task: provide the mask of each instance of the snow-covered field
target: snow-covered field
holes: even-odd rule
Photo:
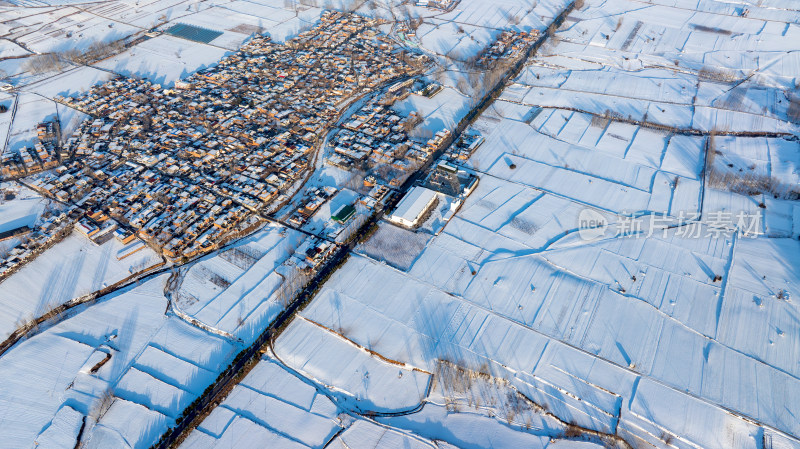
[[[383,261],[396,268],[407,271],[422,252],[431,237],[428,233],[411,231],[394,225],[388,222],[382,222],[371,238],[359,246],[358,250],[377,260]]]
[[[431,376],[429,372],[425,372],[404,364],[382,359],[370,353],[367,348],[361,347],[343,337],[346,328],[331,329],[305,319],[300,318],[293,321],[276,342],[276,354],[289,366],[307,377],[327,385],[334,385],[341,390],[341,402],[343,406],[350,407],[361,412],[395,412],[401,410],[414,410],[426,395]]]
[[[96,64],[98,68],[106,69],[127,76],[136,76],[148,79],[153,82],[167,86],[172,84],[176,81],[189,75],[197,70],[214,64],[227,54],[227,50],[209,45],[182,39],[167,35],[162,35],[143,42],[127,51],[114,56]]]
[[[203,392],[241,349],[261,331],[282,307],[278,293],[286,282],[276,273],[287,269],[285,264],[302,235],[276,226],[269,226],[222,252],[206,257],[183,273],[164,274],[110,295],[89,306],[81,306],[55,324],[50,324],[8,350],[0,360],[0,377],[6,380],[0,388],[0,434],[8,447],[29,447],[35,441],[40,443],[57,442],[63,447],[74,447],[82,422],[87,422],[80,441],[90,448],[146,448],[151,446],[193,400]],[[62,293],[64,284],[77,288],[97,278],[97,270],[119,267],[97,263],[105,245],[114,246],[114,240],[94,249],[83,236],[71,236],[0,285],[4,299],[14,297],[3,307],[30,303],[41,296]],[[336,417],[335,407],[321,404],[313,409],[321,423]],[[41,283],[42,271],[48,267],[59,275],[60,283],[51,274],[49,282]],[[334,425],[332,421],[319,438],[332,438]],[[77,238],[86,240],[73,249],[81,258],[67,251]],[[81,261],[83,269],[68,269],[75,260]],[[36,286],[41,286],[42,292],[25,296]],[[295,414],[293,423],[304,422],[304,416]],[[248,408],[247,398],[242,398],[241,410]],[[66,259],[56,262],[53,254],[61,254]],[[265,286],[275,276],[279,277],[275,285]],[[84,266],[89,262],[98,265],[90,270]],[[32,280],[32,273],[39,273],[39,280]],[[69,245],[61,251],[58,245]]]
[[[390,358],[429,370],[436,359],[453,360],[469,366],[487,365],[495,373],[507,377],[516,388],[563,420],[608,433],[624,424],[632,438],[662,439],[662,433],[683,439],[701,447],[751,447],[742,436],[755,431],[749,421],[732,415],[725,408],[766,424],[766,431],[798,432],[790,414],[776,413],[769,410],[792,410],[797,401],[796,356],[779,346],[796,336],[796,326],[779,322],[786,314],[774,308],[787,303],[777,299],[778,287],[757,290],[775,324],[764,324],[759,329],[747,324],[753,320],[741,314],[749,308],[753,313],[764,308],[753,300],[752,286],[738,291],[732,277],[740,270],[734,262],[724,299],[703,269],[723,269],[724,260],[690,255],[698,260],[694,273],[678,253],[670,259],[679,264],[672,271],[651,261],[625,259],[630,266],[624,263],[597,265],[605,276],[571,272],[541,257],[503,254],[502,251],[474,250],[485,258],[448,264],[425,265],[428,283],[363,258],[354,258],[338,273],[302,315],[323,325],[343,329],[345,337]],[[755,377],[742,389],[738,382],[718,383],[728,370],[768,377],[768,382],[755,382]],[[707,418],[673,423],[670,408],[678,400],[684,408]],[[715,443],[707,426],[740,428],[726,440]],[[657,257],[674,250],[663,247],[662,239],[625,243],[624,246],[654,245],[652,254]],[[607,278],[617,272],[617,279],[627,284],[637,284],[622,273],[638,274],[638,285],[626,285],[629,290],[624,294]],[[564,256],[572,270],[593,260],[585,255]],[[797,242],[782,241],[775,244],[789,246],[765,263],[774,265],[780,254],[799,250]],[[765,275],[780,285],[794,273],[783,270]],[[477,275],[471,275],[467,266],[476,266]],[[643,413],[638,404],[647,404],[649,413]],[[741,251],[759,241],[744,242]],[[759,360],[774,360],[773,367]]]
[[[453,129],[459,120],[469,111],[471,104],[471,99],[465,94],[456,89],[453,80],[454,76],[450,76],[444,85],[444,89],[432,98],[425,97],[414,94],[410,95],[407,99],[396,102],[392,107],[400,113],[406,115],[416,111],[424,120],[423,125],[414,132],[427,131],[419,136],[425,139],[432,138],[435,133],[445,129]]]
[[[109,386],[117,383],[131,362],[162,323],[161,318],[166,302],[161,293],[163,277],[148,283],[137,289],[91,307],[88,311],[51,328],[36,337],[24,341],[5,353],[0,362],[0,370],[5,381],[1,387],[0,399],[3,403],[0,423],[5,443],[12,447],[28,447],[40,438],[39,433],[75,414],[69,410],[59,411],[68,407],[82,415],[70,420],[73,433],[61,436],[66,445],[74,446],[83,417],[92,413],[96,419],[100,412],[102,397]],[[106,354],[112,354],[111,359],[94,374],[89,372]],[[159,419],[160,413],[153,412],[152,419]],[[130,432],[134,432],[129,423],[125,423]],[[115,412],[123,406],[115,406]]]
[[[90,5],[86,9],[66,5],[42,8],[31,8],[3,7],[3,17],[2,26],[5,36],[14,40],[29,50],[40,53],[63,51],[69,49],[84,49],[96,42],[108,42],[128,36],[140,30],[138,26],[116,20],[108,16],[104,17],[100,15],[107,7],[112,5]],[[125,5],[121,2],[115,2],[117,7]]]
[[[18,96],[16,100],[17,113],[13,115],[13,120],[10,124],[7,139],[8,144],[4,151],[17,150],[26,146],[32,147],[36,137],[36,125],[43,121],[55,118],[57,115],[57,106],[55,102],[46,98],[34,94],[24,93]],[[11,114],[11,111],[4,113]]]
[[[610,112],[622,117],[648,121],[676,128],[694,128],[709,131],[753,131],[794,132],[797,126],[786,120],[790,102],[785,89],[792,89],[797,53],[785,44],[796,31],[796,11],[761,5],[736,6],[724,2],[656,1],[645,4],[635,1],[614,1],[599,5],[589,1],[587,8],[574,12],[557,34],[559,44],[548,45],[504,97],[526,104],[550,107],[568,107],[599,114]]]
[[[800,9],[786,0],[739,2],[680,0],[586,0],[472,127],[487,139],[466,163],[481,175],[480,184],[439,234],[411,233],[384,223],[321,288],[316,296],[273,343],[272,350],[184,442],[182,447],[360,447],[596,449],[626,442],[636,448],[770,449],[800,448],[800,329],[797,304],[800,293],[800,202],[792,194],[800,179],[795,105]],[[291,255],[306,237],[299,232],[272,225],[229,249],[106,298],[18,343],[0,358],[0,434],[8,447],[74,446],[82,425],[86,448],[149,447],[246,344],[254,340],[301,283]],[[91,39],[111,39],[169,21],[220,29],[224,35],[206,45],[161,35],[94,66],[168,83],[217,60],[259,27],[282,41],[315,21],[321,7],[290,11],[278,0],[202,4],[155,1],[144,3],[111,2],[15,11],[0,29],[38,51],[58,47],[43,37],[80,29]],[[132,261],[116,267],[109,242],[99,248],[75,234],[0,285],[5,333],[24,317],[121,277]],[[463,0],[449,13],[411,6],[410,12],[426,17],[411,43],[432,55],[473,56],[502,29],[543,30],[566,1]],[[14,123],[0,121],[17,147],[28,140],[36,118],[57,112],[48,97],[72,90],[61,86],[69,79],[82,89],[105,75],[82,67],[52,78],[30,77],[29,90],[0,100],[19,104]],[[463,75],[451,64],[438,76],[445,89],[432,98],[413,95],[395,105],[400,112],[418,111],[424,119],[421,135],[454,126],[471,107]],[[584,239],[585,217],[604,223],[596,239]],[[4,221],[17,223],[33,213],[21,206]],[[391,18],[382,1],[362,12]],[[760,218],[751,229],[736,221],[739,214]],[[342,184],[322,171],[318,183]],[[8,41],[0,52],[23,54]],[[47,13],[55,24],[40,28]],[[328,219],[334,204],[317,218]]]
[[[161,262],[161,257],[147,247],[121,260],[117,258],[117,253],[126,246],[116,239],[112,239],[99,246],[77,232],[72,234],[28,263],[21,269],[0,283],[0,336],[4,339],[18,327],[33,319],[41,316],[55,307],[75,298],[100,290],[105,287]]]
[[[537,188],[567,199],[610,212],[632,214],[654,212],[675,216],[698,212],[702,187],[701,177],[705,137],[678,136],[629,124],[593,118],[587,114],[557,109],[545,109],[530,123],[514,119],[515,110],[501,110],[502,115],[495,118],[483,118],[474,126],[485,133],[486,141],[470,162],[473,167],[489,175]]]
[[[20,197],[13,200],[0,202],[0,233],[24,226],[32,227],[39,218],[47,205],[47,201],[37,195],[31,195],[26,197]],[[26,188],[25,192],[30,192]]]
[[[337,358],[321,349],[363,347],[390,360],[435,373],[440,359],[497,376],[562,422],[620,437],[636,447],[762,448],[799,447],[800,377],[795,299],[798,293],[797,201],[764,191],[752,196],[729,191],[709,181],[710,174],[752,172],[751,177],[774,178],[786,191],[797,184],[798,141],[781,133],[796,133],[783,89],[794,88],[785,37],[794,32],[798,12],[765,5],[738,7],[720,3],[615,1],[591,2],[570,16],[551,42],[473,126],[487,139],[467,164],[482,173],[480,185],[441,233],[399,264],[373,248],[386,248],[381,232],[337,272],[298,319],[311,335],[322,334],[330,342],[299,344],[297,326],[276,342],[276,354],[335,395],[360,389],[336,364],[314,357]],[[502,433],[469,434],[480,420],[498,424],[518,442],[521,435],[559,435],[558,424],[545,431],[515,427],[502,417],[478,417],[468,408],[436,403],[434,389],[419,412],[378,420],[427,439],[439,439],[460,447],[487,447],[503,440]],[[586,241],[580,235],[582,216],[587,210],[617,231]],[[731,42],[758,55],[774,51],[774,66],[735,54]],[[735,220],[738,213],[762,215],[752,234]],[[730,131],[773,133],[766,137],[728,136]],[[427,117],[441,108],[412,105]],[[445,53],[454,42],[432,41]],[[721,213],[733,216],[732,222],[720,223]],[[716,158],[705,156],[708,147],[717,149]],[[571,447],[569,442],[557,442],[551,447]],[[547,440],[527,444],[544,448]]]
[[[6,142],[8,137],[13,120],[13,108],[17,100],[15,96],[10,95],[6,93],[0,93],[0,104],[7,109],[5,113],[0,113],[0,140],[4,146]],[[0,151],[0,156],[5,151],[5,145],[2,150],[4,151]]]
[[[72,68],[61,73],[32,83],[26,87],[26,90],[48,98],[53,98],[57,96],[70,96],[89,89],[92,86],[106,81],[112,77],[112,74],[92,67],[84,66]],[[63,108],[64,106],[58,105]]]
[[[264,359],[250,373],[186,440],[181,447],[188,448],[248,448],[279,447],[292,448],[323,447],[343,426],[339,417],[339,410],[329,398],[319,392],[311,385],[295,377],[273,361]]]
[[[287,279],[298,276],[289,257],[305,238],[305,234],[276,227],[269,227],[264,231],[248,238],[234,248],[223,252],[216,257],[203,260],[193,265],[183,277],[183,281],[173,295],[175,302],[172,307],[204,324],[248,343],[253,341],[285,305],[282,301],[289,299],[293,291],[284,291]]]

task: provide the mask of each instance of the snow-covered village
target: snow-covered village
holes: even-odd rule
[[[361,448],[479,449],[800,449],[800,1],[776,0],[0,0],[0,448],[128,449]]]

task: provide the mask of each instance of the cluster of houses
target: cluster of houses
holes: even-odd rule
[[[430,9],[437,9],[447,11],[453,10],[460,0],[417,0],[416,5],[419,6],[426,7]]]
[[[293,255],[294,263],[303,273],[310,274],[335,253],[337,246],[330,242],[321,238],[312,237],[304,240]]]
[[[60,151],[60,124],[58,120],[53,120],[38,124],[36,129],[38,139],[35,143],[33,148],[24,147],[15,152],[5,152],[0,159],[0,178],[5,179],[14,179],[38,173],[56,167],[65,156]]]
[[[323,187],[308,189],[304,193],[302,200],[291,216],[288,221],[291,225],[299,228],[325,204],[325,202],[332,198],[339,190],[334,187],[326,186]]]
[[[534,30],[530,32],[506,31],[501,32],[494,42],[480,53],[476,62],[477,66],[489,69],[493,68],[500,60],[509,61],[513,61],[525,55],[527,50],[539,36],[538,31]]]
[[[76,97],[58,100],[91,116],[60,146],[66,162],[36,179],[32,186],[47,196],[75,205],[85,212],[77,227],[86,234],[120,232],[134,234],[173,260],[189,258],[213,249],[232,235],[254,228],[261,214],[276,210],[289,200],[291,187],[299,185],[310,169],[313,152],[350,101],[369,90],[397,78],[417,74],[426,60],[396,50],[390,40],[374,31],[377,20],[338,12],[326,12],[317,26],[283,45],[272,43],[267,37],[257,36],[215,66],[198,72],[168,88],[141,79],[117,78]]]
[[[460,137],[448,148],[445,155],[450,161],[457,162],[463,162],[468,160],[471,156],[484,142],[485,138],[476,131],[462,133]]]
[[[449,130],[440,131],[425,143],[416,142],[407,135],[422,119],[414,112],[405,117],[392,109],[394,102],[404,99],[411,93],[416,80],[410,79],[390,87],[387,92],[368,101],[337,131],[328,144],[332,151],[326,161],[332,165],[348,170],[354,169],[362,171],[393,187],[398,187],[423,164],[431,159],[438,150],[444,146],[450,134]]]
[[[0,233],[0,241],[16,240],[15,244],[0,259],[0,281],[14,273],[26,263],[71,233],[74,219],[69,210],[51,213],[47,211],[41,216],[35,226],[25,226]]]

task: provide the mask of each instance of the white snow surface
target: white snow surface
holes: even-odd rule
[[[225,401],[206,418],[198,429],[194,430],[180,447],[189,448],[264,447],[265,444],[271,447],[321,447],[341,429],[338,417],[338,409],[331,400],[317,392],[314,387],[284,369],[275,361],[264,358],[228,396]]]
[[[403,410],[414,410],[426,396],[431,374],[416,369],[381,359],[336,333],[306,319],[295,319],[276,341],[276,353],[288,366],[325,385],[335,385],[344,395],[341,401],[350,401],[357,410],[378,412],[383,411],[395,412]]]
[[[707,170],[772,177],[790,186],[798,184],[798,146],[788,93],[796,88],[800,10],[785,0],[738,2],[682,0],[588,0],[565,23],[474,126],[487,140],[467,163],[481,174],[480,185],[441,233],[401,258],[403,270],[355,253],[276,342],[277,360],[266,357],[185,442],[184,447],[320,447],[342,429],[335,442],[356,446],[461,447],[517,446],[588,449],[597,444],[556,439],[562,421],[622,437],[635,446],[747,449],[800,447],[800,354],[797,300],[800,295],[800,205],[765,193],[749,196],[707,186]],[[149,447],[242,345],[167,314],[164,276],[104,299],[17,345],[0,358],[0,431],[11,447],[73,445],[80,414],[90,416],[108,390],[116,397],[98,423],[89,418],[88,447]],[[158,0],[135,5],[124,2],[45,8],[4,8],[17,25],[0,24],[0,30],[40,52],[59,48],[55,37],[81,27],[83,34],[62,45],[82,45],[138,32],[163,19],[212,27],[223,16],[238,24],[261,26],[280,41],[314,22],[321,9],[288,10],[277,0],[202,5]],[[190,267],[173,299],[190,316],[246,342],[253,338],[279,310],[274,299],[290,250],[302,237],[268,230],[245,243],[258,261],[241,266],[217,254]],[[517,14],[516,29],[542,29],[566,2],[462,0],[455,10],[443,14],[415,6],[410,10],[427,18],[416,34],[420,48],[434,54],[473,55]],[[549,411],[552,425],[527,428],[481,412],[450,413],[436,391],[423,398],[427,372],[434,372],[439,358],[486,370]],[[226,28],[224,35],[208,46],[161,35],[95,66],[167,84],[217,60],[248,36]],[[17,78],[37,82],[14,98],[3,93],[0,101],[19,106],[14,122],[0,117],[0,137],[10,136],[11,149],[29,143],[36,122],[57,112],[49,96],[64,93],[63,80],[92,83],[103,76],[84,67],[53,78]],[[686,236],[685,227],[584,241],[578,236],[579,216],[587,208],[615,226],[632,217],[695,215],[701,235]],[[457,75],[448,66],[443,91],[431,99],[412,95],[394,107],[402,112],[418,111],[425,118],[418,137],[455,125],[468,110],[471,99],[457,91]],[[84,290],[63,285],[104,282],[105,267],[62,280],[60,259],[41,263],[13,292],[28,292],[47,271],[58,289],[8,302],[27,306],[4,314],[7,328],[29,311]],[[718,212],[764,213],[759,238],[713,232],[712,215]],[[343,415],[356,401],[384,411],[405,410],[423,401],[420,412],[370,422]],[[721,153],[708,168],[705,156],[711,130]],[[788,137],[725,137],[729,131],[765,132]],[[87,372],[108,351],[113,357],[94,374]],[[20,55],[24,50],[4,43],[1,52]],[[2,63],[17,74],[18,62]],[[390,16],[380,5],[374,14]]]
[[[32,228],[46,207],[46,201],[41,198],[31,197],[33,198],[23,198],[17,199],[7,202],[0,203],[0,232],[12,230],[20,227],[27,226]]]
[[[799,447],[800,429],[791,417],[797,415],[800,386],[794,304],[797,279],[796,205],[766,194],[748,197],[707,187],[704,172],[709,131],[797,132],[784,100],[779,101],[793,74],[778,64],[750,77],[751,57],[735,59],[733,49],[763,51],[770,46],[778,50],[798,11],[749,4],[746,18],[722,2],[657,1],[650,4],[625,0],[594,2],[572,13],[558,33],[560,43],[548,45],[473,126],[487,139],[468,163],[481,174],[481,183],[440,235],[433,238],[405,272],[364,256],[353,256],[331,279],[301,316],[330,329],[341,329],[347,339],[391,359],[432,371],[437,359],[454,360],[468,367],[484,366],[562,420],[602,432],[614,432],[635,445],[723,448],[762,448],[762,434],[776,445]],[[745,169],[795,186],[798,145],[792,138],[717,137],[720,168]],[[600,240],[584,241],[577,234],[580,213],[587,208],[617,227],[632,216],[652,223],[652,227],[624,235],[605,234]],[[760,237],[714,231],[713,215],[719,212],[764,213]],[[434,408],[427,404],[421,412],[386,422],[422,436],[432,432]],[[683,226],[668,230],[655,222],[663,216],[671,220],[693,218]],[[459,446],[451,425],[441,425],[443,439]],[[433,38],[427,45],[445,53],[453,48]],[[421,102],[413,106],[435,120]],[[434,32],[435,21],[421,35]],[[700,235],[686,232],[694,225]],[[347,383],[329,385],[334,391]]]
[[[20,325],[32,319],[40,317],[55,307],[75,298],[92,293],[161,262],[161,258],[151,249],[147,247],[121,260],[117,259],[117,253],[126,246],[116,239],[112,239],[99,246],[77,232],[73,232],[62,241],[42,253],[0,284],[0,297],[4,298],[0,304],[0,334],[4,340]]]
[[[270,279],[290,255],[300,236],[275,225],[267,228],[237,243],[225,253],[211,255],[195,265],[180,285],[166,282],[171,275],[165,274],[102,298],[96,303],[79,307],[51,326],[47,326],[10,349],[0,359],[0,377],[9,380],[0,387],[0,433],[11,447],[28,447],[33,440],[73,447],[78,433],[72,431],[78,419],[85,416],[87,422],[81,441],[91,448],[146,448],[151,446],[193,400],[205,390],[243,347],[243,340],[252,339],[279,310],[273,289],[259,290],[263,279]],[[236,336],[227,337],[200,327],[176,314],[168,305],[167,293],[173,302],[183,288],[204,289],[191,272],[204,265],[218,267],[226,265],[241,279],[203,298],[212,305],[226,297],[238,299],[221,309],[249,310],[233,330]],[[335,426],[336,407],[325,397],[307,400],[300,396],[294,402],[316,417],[307,417],[293,405],[285,409],[271,407],[271,395],[262,405],[287,421],[287,426],[307,425],[309,419],[317,419],[319,432],[308,436],[305,444],[317,445],[333,436]],[[257,292],[256,301],[248,301],[238,293],[244,282]],[[248,381],[244,383],[265,392],[276,387],[272,376],[268,376],[269,384]],[[252,430],[261,426],[243,417],[235,427]],[[235,407],[243,413],[252,405],[238,394],[228,399],[242,398]],[[0,286],[7,288],[9,282],[22,282],[21,271]],[[24,268],[34,270],[37,262],[47,262],[46,253]],[[314,388],[301,383],[297,389],[313,396]],[[276,441],[295,441],[267,432]],[[94,275],[94,271],[78,270],[73,273]],[[233,257],[235,248],[248,256]],[[71,236],[65,243],[76,237],[91,245],[83,236]],[[214,323],[224,327],[227,321],[220,319]],[[272,396],[283,392],[279,386]],[[282,429],[290,436],[292,428]],[[79,414],[69,412],[69,406]]]

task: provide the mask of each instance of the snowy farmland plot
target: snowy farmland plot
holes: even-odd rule
[[[162,261],[161,257],[147,247],[122,259],[118,259],[118,253],[126,247],[116,239],[112,239],[100,245],[96,244],[76,231],[60,242],[48,249],[0,284],[0,334],[4,340],[19,326],[43,315],[54,308],[71,300],[100,290],[107,286],[123,280],[136,273],[152,267]]]
[[[661,131],[656,131],[561,109],[546,109],[529,124],[514,118],[480,119],[476,126],[485,131],[486,142],[470,161],[472,167],[493,176],[536,188],[599,209],[616,213],[642,213],[653,212],[674,216],[684,213],[699,212],[704,139],[699,137],[680,136]]]
[[[739,10],[723,2],[706,2],[702,5],[685,2],[651,2],[643,7],[639,2],[621,0],[599,5],[591,2],[584,8],[573,12],[556,35],[557,39],[548,45],[520,78],[508,96],[523,103],[551,107],[566,107],[598,114],[608,113],[619,117],[653,122],[669,127],[724,131],[739,130],[781,132],[793,132],[797,128],[788,118],[789,99],[784,89],[794,89],[791,79],[797,54],[786,50],[786,34],[795,32],[794,11],[776,8],[749,6]]]
[[[383,261],[396,268],[407,271],[422,252],[427,243],[431,239],[431,235],[427,233],[416,232],[399,227],[383,221],[372,236],[358,248],[369,256],[379,261]]]
[[[355,409],[361,412],[395,412],[405,410],[413,410],[427,394],[431,374],[397,362],[380,358],[345,338],[340,331],[330,329],[306,319],[296,319],[287,329],[276,342],[276,355],[290,367],[302,373],[306,377],[317,380],[324,385],[335,385],[341,396],[338,400],[342,406]]]
[[[416,414],[403,416],[381,418],[377,421],[411,431],[418,435],[441,441],[446,434],[449,442],[460,447],[484,447],[492,445],[506,447],[544,447],[559,441],[551,436],[565,433],[567,426],[528,399],[506,381],[492,377],[482,372],[466,370],[448,362],[442,362],[437,365],[434,386],[423,410]],[[611,441],[606,447],[615,447]]]
[[[285,305],[299,287],[299,274],[289,259],[306,236],[302,233],[278,227],[268,227],[262,231],[244,240],[240,245],[193,265],[182,277],[179,285],[173,292],[175,309],[224,334],[233,336],[246,342],[252,342]],[[292,283],[297,283],[292,290]]]
[[[446,72],[443,81],[443,90],[431,98],[419,95],[413,94],[404,100],[397,101],[391,108],[404,115],[408,115],[412,112],[417,112],[423,118],[423,122],[412,133],[412,137],[417,137],[422,140],[426,140],[432,138],[436,132],[446,129],[453,129],[460,119],[469,111],[471,100],[467,92],[462,92],[456,86],[460,78],[452,72]]]
[[[400,447],[412,449],[423,449],[446,448],[441,442],[428,440],[422,438],[414,435],[409,432],[402,432],[397,429],[364,420],[357,420],[334,439],[331,444],[332,447],[357,447],[368,448],[391,447]]]
[[[277,447],[296,448],[322,447],[336,435],[344,426],[337,407],[330,399],[316,390],[314,386],[296,377],[273,360],[264,357],[249,374],[185,441],[180,447],[203,449],[236,447],[241,448]]]
[[[570,15],[556,36],[474,125],[487,139],[467,163],[481,174],[481,183],[440,235],[432,238],[407,269],[379,255],[380,237],[362,246],[368,257],[352,257],[323,288],[299,319],[382,356],[432,373],[436,384],[439,359],[491,375],[547,411],[550,425],[470,411],[472,396],[450,403],[445,398],[453,383],[433,387],[419,413],[378,420],[385,425],[459,446],[484,447],[502,440],[503,431],[518,439],[558,434],[565,423],[623,438],[634,447],[760,448],[800,446],[796,417],[800,378],[793,341],[797,275],[796,204],[790,189],[796,184],[798,143],[789,135],[797,130],[781,97],[792,74],[780,63],[751,75],[755,61],[734,58],[723,30],[736,30],[737,43],[755,49],[774,48],[777,60],[791,61],[792,55],[779,52],[784,30],[793,30],[793,11],[752,7],[746,19],[723,3],[655,2],[649,4],[621,1],[588,4]],[[353,390],[353,381],[320,360],[319,342],[303,346],[292,331],[275,345],[280,358],[334,392]],[[581,213],[587,209],[618,229],[631,218],[659,217],[681,225],[630,229],[625,233],[604,232],[598,240],[579,237]],[[772,178],[781,191],[730,192],[713,180],[750,172],[751,182]],[[713,219],[717,212],[764,214],[759,233],[749,234],[734,221],[723,226]],[[479,442],[466,430],[480,421],[503,425],[492,441]],[[730,135],[734,131],[765,133],[765,137]]]
[[[350,447],[418,447],[422,448],[479,447],[490,444],[501,444],[505,447],[521,446],[544,447],[557,435],[564,433],[568,425],[525,397],[509,382],[484,373],[465,370],[447,362],[430,364],[436,371],[432,374],[388,359],[347,339],[343,333],[346,329],[329,329],[299,316],[274,343],[275,358],[265,357],[225,401],[206,418],[180,447],[250,447],[254,440],[273,442],[285,447],[325,447],[346,443]],[[354,418],[354,411],[377,414],[376,422]],[[384,346],[376,340],[371,347]]]
[[[152,425],[163,426],[167,420],[161,412],[168,412],[167,408],[159,407],[160,411],[149,410],[153,403],[126,395],[133,379],[127,373],[138,353],[142,351],[161,326],[165,324],[163,313],[166,303],[162,293],[164,277],[99,304],[21,343],[5,354],[0,363],[4,378],[9,380],[2,385],[3,412],[0,421],[5,443],[15,447],[27,447],[34,441],[51,439],[47,430],[53,426],[70,424],[71,431],[60,436],[64,446],[74,446],[84,417],[91,416],[89,426],[95,427],[97,438],[114,446],[111,434],[118,434],[114,427],[127,433],[125,437],[129,441],[153,437],[144,433],[155,430]],[[141,386],[166,395],[176,387],[162,383],[160,390],[155,384],[160,380],[152,378],[149,387],[145,381]],[[107,390],[124,397],[111,404],[103,404]],[[97,423],[102,409],[110,406],[115,410],[104,415],[109,421]],[[119,383],[127,384],[117,393],[113,392]],[[106,363],[99,364],[106,354],[111,354]],[[53,360],[58,360],[58,370],[51,367]],[[124,413],[123,419],[112,422],[120,413]],[[69,409],[77,411],[79,415],[76,419]],[[132,425],[131,417],[142,426]]]
[[[80,307],[7,351],[0,360],[0,371],[6,379],[15,379],[0,386],[0,433],[11,447],[27,447],[31,441],[45,442],[56,441],[64,447],[75,447],[82,423],[87,422],[79,440],[89,448],[149,447],[214,380],[240,350],[256,336],[283,307],[280,291],[289,276],[285,263],[305,235],[270,225],[263,230],[191,266],[186,273],[164,274],[103,298],[94,305]],[[337,409],[325,396],[313,399],[315,389],[294,378],[302,395],[295,401],[303,401],[310,389],[312,400],[274,409],[271,395],[284,390],[272,384],[275,376],[260,377],[253,388],[265,393],[263,406],[289,423],[280,428],[289,434],[291,427],[315,418],[320,433],[299,438],[314,446],[333,437],[337,429]],[[245,416],[232,429],[244,430],[261,425],[247,420],[258,414],[245,391],[230,396],[231,409]],[[21,270],[44,269],[40,264],[57,262],[45,254]],[[15,276],[0,285],[4,289],[24,280]],[[69,273],[95,275],[93,270],[76,270]],[[15,295],[26,291],[17,285]],[[45,368],[57,362],[59,369]],[[29,388],[22,387],[35,378]],[[69,244],[71,237],[58,245]],[[299,283],[289,286],[297,290]]]
[[[720,336],[729,324],[716,316],[717,304],[692,304],[690,298],[714,297],[716,288],[707,280],[699,283],[691,297],[661,295],[689,302],[668,302],[653,305],[633,295],[585,278],[537,258],[525,258],[529,261],[508,259],[482,267],[464,295],[453,295],[380,264],[353,258],[302,315],[325,326],[343,329],[348,339],[390,358],[434,371],[436,360],[443,359],[477,367],[485,365],[493,374],[507,378],[514,387],[564,421],[606,433],[624,424],[632,438],[655,442],[669,434],[702,447],[754,447],[745,436],[753,432],[748,420],[729,414],[730,409],[768,424],[770,432],[777,428],[793,432],[794,425],[768,410],[794,406],[794,398],[773,396],[766,409],[752,408],[760,402],[734,384],[714,395],[703,396],[725,368],[717,360],[745,369],[761,370],[772,379],[770,384],[747,383],[767,397],[776,386],[787,393],[797,390],[794,378],[779,367],[767,367],[758,360],[766,354],[745,355]],[[660,409],[678,399],[686,401],[687,408],[718,423],[721,433],[727,419],[743,430],[717,445],[707,439],[706,424],[673,423],[669,409]],[[654,392],[635,389],[636,382],[657,382],[663,394],[676,395],[674,400],[653,399]],[[651,409],[650,415],[627,404],[638,395]],[[535,274],[531,280],[520,282],[511,272]],[[782,337],[766,331],[762,345]],[[639,282],[651,283],[648,277],[639,274]],[[701,263],[699,272],[714,263]],[[652,276],[664,278],[651,268]],[[781,330],[790,339],[790,329]],[[710,370],[708,375],[691,375]],[[775,274],[778,280],[787,273]]]
[[[333,393],[333,399],[301,376],[274,358],[264,357],[250,373],[234,390],[223,403],[212,412],[197,429],[193,431],[180,447],[184,449],[208,449],[233,447],[242,448],[261,448],[266,444],[275,447],[299,448],[334,447],[372,448],[397,447],[420,449],[450,449],[454,447],[442,441],[429,439],[407,430],[371,420],[358,419],[348,414],[334,402],[337,393]]]
[[[138,31],[138,27],[108,18],[104,18],[90,11],[83,10],[73,6],[66,5],[46,8],[8,8],[3,12],[5,20],[4,25],[7,36],[31,51],[41,53],[78,48],[85,48],[95,42],[109,42],[132,34]]]
[[[169,86],[199,69],[212,65],[222,58],[226,53],[225,49],[166,35],[161,35],[140,44],[123,53],[97,63],[95,67],[108,70],[127,76],[136,76],[148,79],[155,83]]]
[[[0,186],[3,190],[12,194],[14,198],[10,200],[0,199],[0,232],[4,232],[10,230],[23,226],[31,227],[36,224],[48,205],[48,201],[29,189],[17,187],[9,183],[2,183]]]
[[[490,87],[471,62],[504,31],[548,33],[542,45],[467,128],[485,139],[469,157],[452,163],[475,172],[480,182],[456,208],[442,203],[415,232],[380,221],[371,237],[322,261],[319,279],[309,274],[317,243],[341,241],[331,215],[360,199],[348,170],[323,166],[324,155],[269,168],[282,176],[291,166],[317,166],[306,187],[334,186],[338,191],[299,229],[273,222],[198,259],[176,261],[120,289],[31,327],[0,355],[0,447],[149,448],[181,421],[211,385],[225,386],[224,395],[179,444],[183,448],[462,448],[521,447],[540,449],[800,449],[800,65],[800,7],[790,0],[582,0],[555,27],[548,26],[571,2],[564,0],[459,0],[450,7],[423,2],[323,0],[127,1],[24,0],[0,7],[0,106],[0,141],[9,153],[35,142],[38,122],[57,116],[67,134],[85,115],[56,101],[118,75],[145,78],[165,88],[232,53],[257,32],[282,43],[314,25],[326,9],[357,7],[357,13],[386,19],[379,29],[409,52],[431,59],[425,78],[443,86],[434,96],[410,94],[392,105],[399,115],[419,114],[423,122],[408,134],[423,144],[441,129],[455,130]],[[75,231],[0,282],[0,341],[47,311],[151,268],[165,260],[149,247],[119,259],[128,248],[115,238],[98,245]],[[55,205],[18,184],[0,184],[17,195],[0,203],[0,233],[39,223]],[[124,43],[98,60],[36,69],[34,62],[51,52],[84,51],[108,42]],[[247,363],[247,374],[218,385],[219,376],[262,335],[272,337]],[[175,25],[208,29],[206,43],[168,31]],[[264,332],[291,303],[291,318]],[[0,243],[0,254],[11,250],[21,236]],[[301,202],[281,191],[290,211]],[[301,80],[302,69],[278,84]],[[238,104],[224,114],[241,116]]]
[[[761,235],[780,238],[787,237],[796,238],[800,236],[800,204],[797,200],[800,196],[799,178],[800,170],[800,145],[797,141],[780,138],[715,137],[711,143],[706,161],[707,193],[704,200],[703,214],[737,214],[741,211],[760,218],[759,223],[751,229]]]
[[[28,93],[23,93],[18,96],[16,106],[17,112],[14,116],[8,132],[6,151],[14,151],[26,146],[32,146],[36,138],[36,134],[35,127],[42,121],[55,118],[57,114],[57,106],[55,102],[37,95]]]

